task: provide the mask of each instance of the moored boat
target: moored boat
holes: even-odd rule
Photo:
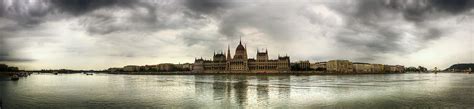
[[[15,75],[14,74],[11,78],[11,80],[15,81],[18,80],[19,80],[19,76]]]
[[[28,76],[27,73],[17,73],[19,74],[15,74],[18,75],[20,77],[27,77]]]

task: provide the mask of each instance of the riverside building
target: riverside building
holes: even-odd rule
[[[326,65],[327,65],[327,71],[330,73],[353,73],[353,66],[352,62],[351,62],[348,60],[331,60],[329,61],[328,61]]]
[[[268,50],[262,51],[257,51],[256,59],[252,58],[248,58],[247,52],[247,48],[243,46],[241,41],[239,41],[239,44],[236,49],[233,58],[231,55],[230,50],[230,46],[228,46],[227,53],[214,53],[212,60],[208,60],[201,58],[195,60],[193,68],[193,72],[198,73],[282,73],[291,71],[290,64],[290,60],[289,56],[278,56],[278,59],[269,59]]]

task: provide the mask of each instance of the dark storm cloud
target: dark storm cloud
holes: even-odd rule
[[[459,13],[464,12],[468,10],[473,8],[474,6],[474,1],[472,0],[432,0],[431,2],[434,7],[443,11],[451,12],[452,13]]]
[[[219,38],[223,36],[217,33],[213,33],[201,32],[197,30],[191,30],[178,35],[183,40],[186,45],[186,46],[203,45],[208,45],[210,49],[215,49],[217,48],[222,49],[222,45],[224,45],[228,43],[221,38]],[[208,42],[215,42],[210,44]]]
[[[0,2],[0,15],[15,21],[20,25],[14,26],[7,26],[11,29],[17,30],[26,27],[33,27],[44,22],[59,19],[70,18],[70,16],[55,16],[52,18],[45,16],[59,14],[72,15],[83,18],[80,23],[85,27],[86,31],[93,34],[108,34],[120,31],[158,31],[164,29],[173,29],[187,27],[194,27],[198,23],[202,24],[204,20],[208,20],[202,16],[217,16],[219,11],[231,5],[228,1],[214,0],[186,0],[182,1],[164,0],[51,0],[37,1],[33,2],[12,0],[12,5],[6,7],[6,2]],[[131,13],[132,15],[126,18],[120,18],[114,16],[114,12],[123,10],[136,11]],[[171,15],[183,14],[178,21],[173,22],[175,16]],[[120,23],[128,23],[127,25],[123,25],[116,22],[118,20],[126,20]],[[91,13],[100,9],[105,9],[108,11]],[[147,11],[140,13],[139,11],[144,8]]]
[[[21,0],[17,0],[9,1],[5,0],[0,2],[0,17],[13,20],[17,22],[18,26],[25,27],[33,27],[38,24],[46,20],[46,16],[50,13],[50,7],[47,7],[48,3],[43,1],[39,1],[36,3],[32,3],[31,1]]]
[[[474,8],[474,0],[384,0],[386,1],[380,0],[362,0],[359,4],[359,8],[357,12],[354,16],[360,21],[364,24],[370,26],[378,26],[377,22],[383,22],[392,20],[397,19],[392,16],[401,12],[406,20],[415,22],[415,23],[434,19],[436,18],[448,16],[456,14],[460,14],[470,10]],[[436,29],[430,29],[435,33],[441,33],[441,31],[436,31]],[[425,25],[417,25],[420,26],[427,26]],[[441,16],[435,14],[442,14]],[[449,15],[443,15],[447,13]]]
[[[459,14],[468,11],[474,7],[474,1],[470,0],[384,0],[386,1],[380,0],[363,0],[360,7],[361,11],[360,15],[375,14],[383,14],[378,12],[383,12],[383,10],[395,11],[396,12],[401,12],[407,20],[418,22],[422,21],[430,17],[440,17],[438,16],[432,16],[433,12],[434,13]]]
[[[401,50],[400,46],[397,43],[401,37],[399,32],[390,31],[388,28],[379,28],[379,29],[369,34],[366,34],[362,32],[357,30],[348,32],[343,32],[338,35],[344,35],[342,36],[338,36],[337,39],[339,42],[344,44],[350,47],[362,50],[368,54],[372,52],[380,52],[397,51]],[[370,40],[366,40],[360,38],[365,38],[368,36],[372,36]]]
[[[1,2],[0,3],[0,17],[11,19],[17,21],[20,26],[27,27],[33,27],[44,22],[57,19],[61,19],[65,16],[55,16],[55,18],[48,18],[47,15],[55,15],[63,13],[73,15],[82,15],[95,10],[104,8],[113,7],[115,6],[124,8],[132,5],[138,1],[136,0],[40,0],[36,1],[18,0],[6,0]]]
[[[4,41],[2,41],[4,40],[0,38],[0,61],[4,59],[3,58],[8,56],[8,52],[7,54],[8,51],[6,47],[6,45]]]
[[[73,15],[80,17],[86,17],[80,22],[85,28],[87,32],[94,34],[107,34],[122,30],[127,28],[119,25],[111,25],[116,18],[111,14],[114,10],[112,9],[107,12],[109,13],[95,14],[89,14],[95,10],[111,8],[122,9],[132,9],[135,5],[139,3],[139,0],[50,0],[52,7],[58,11],[58,12],[65,13]],[[153,16],[155,14],[151,13],[149,16]]]
[[[4,55],[0,54],[0,62],[24,62],[35,61],[31,59],[18,58],[15,58],[8,55]]]
[[[26,31],[45,22],[52,21],[59,19],[74,20],[78,19],[85,32],[103,39],[104,43],[138,45],[139,44],[119,40],[129,40],[129,36],[152,36],[162,30],[176,30],[180,32],[186,31],[177,36],[170,36],[182,41],[188,46],[199,45],[214,49],[220,48],[223,43],[205,43],[209,42],[221,42],[228,39],[222,37],[230,37],[236,39],[243,34],[241,29],[254,29],[270,40],[286,42],[296,36],[316,36],[320,34],[308,34],[298,28],[308,28],[304,19],[299,19],[299,13],[301,7],[315,5],[310,3],[300,5],[299,2],[281,0],[273,1],[260,1],[250,2],[231,0],[40,0],[33,2],[26,0],[9,0],[12,4],[6,7],[7,0],[0,0],[0,17],[16,22],[9,25],[0,27],[0,60],[23,60],[12,57],[14,52],[17,48],[10,46],[2,42],[9,37],[15,37],[17,31]],[[326,32],[334,32],[326,37],[334,39],[344,47],[359,51],[366,56],[358,59],[370,60],[378,57],[372,54],[383,53],[404,53],[409,52],[402,42],[407,33],[416,37],[415,42],[423,44],[429,41],[437,39],[443,36],[446,31],[423,22],[451,15],[457,15],[469,12],[474,6],[474,0],[356,0],[349,4],[358,6],[355,11],[345,7],[338,10],[328,4],[320,3],[321,7],[327,7],[331,11],[342,11],[333,16],[340,17],[342,23],[332,24],[324,24],[330,20],[320,16],[327,12],[321,10],[322,14],[306,13],[300,13],[304,16],[309,16],[309,23],[316,27],[320,26],[331,25],[330,30],[320,30]],[[415,32],[397,28],[396,26],[411,23],[417,27]],[[199,32],[208,25],[217,26],[217,31]],[[133,52],[125,52],[126,56],[141,56],[132,53]],[[136,49],[143,50],[138,47],[133,47],[129,49]],[[31,37],[26,34],[21,37]],[[400,24],[393,23],[400,21]],[[337,34],[334,38],[332,34]]]
[[[166,29],[195,28],[199,28],[209,22],[210,17],[217,18],[223,12],[231,6],[231,1],[215,0],[188,0],[178,1],[156,0],[158,1],[150,0],[77,0],[51,0],[53,5],[62,12],[66,12],[75,15],[80,15],[85,18],[80,22],[85,26],[87,32],[93,34],[105,35],[117,32],[129,31],[140,32],[144,33],[149,32],[158,31]],[[117,18],[113,12],[119,10],[123,10],[136,11],[126,18]],[[94,10],[101,9],[105,9],[110,8],[109,12],[103,12],[89,13]],[[125,22],[118,22],[119,19]],[[179,19],[175,17],[179,15]]]
[[[39,35],[35,35],[27,36],[34,33],[29,33],[33,29],[46,29],[44,28],[36,28],[45,22],[61,20],[69,20],[73,21],[78,20],[78,24],[83,27],[84,31],[90,35],[105,41],[102,43],[114,43],[125,44],[131,47],[130,49],[142,50],[145,48],[133,46],[140,44],[134,43],[130,43],[122,40],[125,36],[130,35],[141,37],[145,37],[162,30],[176,30],[190,28],[200,28],[203,26],[208,25],[209,21],[208,17],[217,15],[220,9],[227,5],[221,1],[201,1],[203,2],[189,1],[159,0],[42,0],[32,2],[23,0],[13,0],[5,2],[0,1],[0,17],[1,17],[13,22],[8,25],[0,25],[0,40],[14,39],[20,32],[29,32],[19,37],[30,37]],[[17,46],[10,46],[6,43],[1,43],[0,61],[27,61],[28,59],[17,58],[14,53],[23,48]],[[124,56],[140,56],[142,52],[126,50],[116,50],[123,51]],[[195,44],[197,40],[189,40],[185,41],[188,45]],[[114,38],[106,37],[111,35],[117,36]],[[64,38],[69,36],[60,36]],[[8,36],[3,35],[8,34]]]
[[[15,57],[11,55],[11,51],[7,44],[5,43],[3,38],[1,36],[0,38],[0,62],[19,62],[32,61],[34,60],[28,59],[27,59]]]
[[[225,7],[226,2],[209,0],[199,1],[190,0],[186,1],[169,1],[163,0],[159,1],[147,0],[143,0],[138,2],[124,4],[120,2],[111,2],[117,5],[105,5],[101,7],[119,6],[103,12],[90,13],[82,15],[85,18],[81,20],[81,22],[89,33],[103,35],[110,34],[110,33],[127,31],[144,33],[155,32],[168,29],[198,28],[199,28],[209,23],[209,17],[219,16],[218,11]],[[119,17],[114,15],[114,11],[125,11],[123,12],[130,15]]]
[[[372,60],[375,59],[378,54],[389,53],[408,53],[416,51],[425,47],[425,43],[432,40],[438,39],[443,36],[445,30],[435,26],[433,26],[424,22],[446,17],[465,13],[474,8],[473,0],[362,0],[358,2],[358,7],[354,14],[349,14],[348,24],[343,31],[337,34],[336,39],[339,43],[356,50],[364,54],[364,56],[358,59]],[[407,34],[417,37],[408,40],[418,42],[419,45],[407,46],[413,48],[407,48],[406,41]],[[414,25],[416,29],[413,31],[399,26],[402,25]]]
[[[132,5],[134,3],[139,0],[51,0],[51,2],[53,5],[53,7],[58,8],[60,12],[65,12],[70,13],[74,15],[80,15],[97,9],[109,7],[116,6],[124,7]]]
[[[230,5],[230,0],[185,0],[184,5],[191,10],[192,10],[196,12],[205,14],[209,14],[218,12],[224,9],[229,7],[231,4]]]
[[[29,36],[18,36],[15,34],[21,31],[26,31],[36,29],[35,27],[43,22],[51,19],[47,17],[50,12],[51,7],[48,6],[48,2],[44,1],[39,1],[17,0],[0,0],[0,21],[2,21],[0,25],[0,61],[18,62],[27,61],[33,61],[30,59],[26,59],[21,57],[17,57],[14,52],[21,48],[21,45],[17,45],[7,44],[7,40],[12,38],[21,37],[31,37]]]
[[[3,16],[5,12],[5,8],[4,1],[0,1],[0,7],[1,5],[0,10],[0,17],[4,17]]]
[[[41,0],[37,1],[17,0],[12,0],[10,1],[6,0],[1,2],[0,3],[0,17],[6,18],[17,22],[17,25],[9,25],[7,29],[14,30],[21,30],[27,28],[31,28],[36,26],[44,22],[61,19],[70,18],[70,16],[63,16],[67,15],[81,16],[88,13],[98,9],[117,7],[126,8],[134,5],[138,0]],[[11,4],[5,4],[9,2]],[[54,17],[47,17],[52,16]]]

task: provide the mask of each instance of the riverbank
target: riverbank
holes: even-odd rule
[[[185,72],[106,72],[104,73],[111,74],[118,74],[137,75],[354,75],[373,74],[402,74],[400,73],[330,73],[319,71],[292,71],[294,72],[282,73],[203,73]]]
[[[9,77],[14,74],[10,72],[0,72],[0,77]]]

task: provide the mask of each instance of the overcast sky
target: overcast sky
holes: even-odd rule
[[[18,66],[24,69],[105,69],[111,67],[119,67],[130,64],[139,65],[166,63],[178,63],[193,62],[196,57],[211,58],[214,51],[226,50],[229,43],[233,55],[240,36],[247,47],[249,57],[255,57],[257,49],[268,49],[270,58],[275,58],[279,55],[290,55],[291,61],[308,60],[312,62],[336,59],[346,59],[358,62],[364,62],[388,64],[398,64],[408,66],[425,66],[431,69],[435,67],[444,68],[456,63],[473,62],[474,52],[473,46],[474,20],[474,0],[468,0],[152,0],[151,0],[0,0],[0,63]]]

